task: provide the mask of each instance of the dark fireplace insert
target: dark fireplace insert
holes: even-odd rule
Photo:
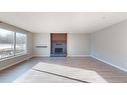
[[[64,53],[63,52],[63,48],[55,48],[55,53],[58,54]]]

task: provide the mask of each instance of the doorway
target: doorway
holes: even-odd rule
[[[50,48],[51,52],[50,50],[50,56],[53,57],[66,57],[67,55],[67,33],[52,33],[50,34],[51,42],[51,50]]]

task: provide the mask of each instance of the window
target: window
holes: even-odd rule
[[[26,34],[18,33],[16,33],[16,49],[15,53],[17,54],[26,53]]]
[[[14,54],[14,32],[2,29],[0,29],[0,59],[11,56],[15,55]]]
[[[26,43],[27,35],[23,33],[15,32],[3,29],[0,29],[0,59],[7,58],[12,56],[16,56],[18,54],[25,54],[27,49],[26,48]]]

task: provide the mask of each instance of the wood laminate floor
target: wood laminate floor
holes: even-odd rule
[[[7,83],[12,82],[18,78],[26,72],[32,68],[32,67],[40,62],[46,63],[55,64],[63,65],[71,67],[80,68],[87,70],[89,70],[95,72],[101,77],[105,80],[110,83],[127,83],[127,72],[122,71],[116,68],[102,62],[90,57],[66,57],[68,58],[64,57],[48,57],[40,58],[42,57],[38,58],[40,57],[36,58],[33,58],[31,59],[18,64],[10,67],[4,70],[0,71],[0,81],[1,83],[5,83],[5,82]]]

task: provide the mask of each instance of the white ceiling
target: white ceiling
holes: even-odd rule
[[[89,33],[94,32],[109,26],[122,21],[126,19],[127,19],[127,13],[107,12],[25,12],[0,12],[0,20],[7,23],[24,29],[35,33],[51,33],[56,32],[63,33],[61,32],[74,33]]]

